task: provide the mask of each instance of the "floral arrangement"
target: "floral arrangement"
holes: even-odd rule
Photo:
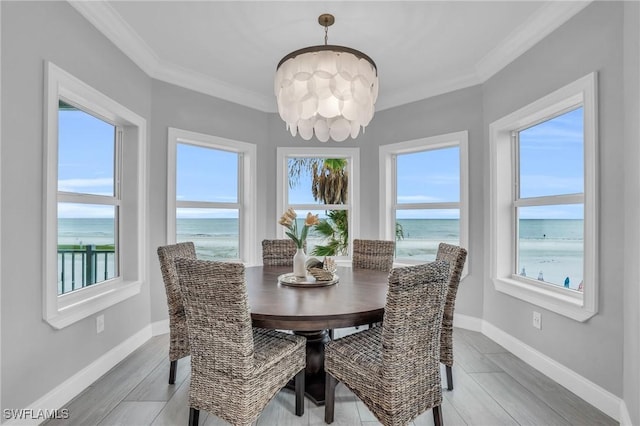
[[[281,217],[278,223],[288,229],[285,233],[289,238],[291,238],[299,249],[303,248],[309,229],[319,223],[318,215],[313,215],[309,212],[306,217],[305,221],[300,233],[298,233],[297,216],[296,212],[290,207]]]

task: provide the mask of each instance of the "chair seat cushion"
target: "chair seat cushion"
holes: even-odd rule
[[[359,377],[363,380],[369,383],[377,379],[380,375],[380,371],[382,363],[382,327],[375,327],[375,328],[356,333],[328,343],[325,348],[325,370],[329,372],[340,381],[346,376],[351,377]]]
[[[306,350],[305,346],[306,340],[304,337],[280,332],[273,330],[269,330],[257,328],[253,328],[254,350],[254,367],[257,373],[271,368],[285,358],[290,358],[293,354],[297,352],[302,361],[302,365],[296,371],[303,367],[306,356]]]

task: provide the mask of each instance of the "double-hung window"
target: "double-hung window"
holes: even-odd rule
[[[300,148],[280,147],[277,151],[277,162],[278,188],[277,195],[278,217],[290,207],[296,211],[300,229],[308,212],[319,216],[321,223],[308,233],[306,253],[317,256],[330,256],[339,259],[348,259],[351,253],[351,242],[359,233],[358,211],[359,197],[358,193],[359,183],[359,148]],[[285,228],[278,225],[277,234],[278,238],[285,238]]]
[[[591,74],[491,124],[491,146],[492,198],[491,203],[492,277],[498,290],[578,320],[585,320],[597,313],[596,195],[596,75]]]
[[[255,151],[255,145],[177,129],[171,127],[168,134],[169,144],[169,154],[168,173],[169,179],[168,236],[169,242],[179,242],[190,241],[194,243],[199,258],[212,260],[241,261],[251,264],[255,261]]]
[[[115,278],[119,275],[119,211],[121,202],[119,173],[122,136],[121,128],[65,101],[60,98],[58,117],[58,204],[58,291],[59,295]]]
[[[43,281],[44,299],[44,317],[55,329],[64,327],[138,293],[144,278],[145,204],[145,168],[146,120],[52,64],[48,63],[46,67],[45,122],[46,129],[44,141],[45,163],[45,189],[44,193],[45,215],[45,276]]]
[[[380,146],[380,186],[382,190],[380,213],[382,239],[396,239],[396,263],[414,263],[434,260],[440,242],[466,247],[468,239],[468,182],[467,175],[468,163],[467,132],[458,132],[421,139]]]

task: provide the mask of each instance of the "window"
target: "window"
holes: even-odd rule
[[[278,183],[277,218],[291,206],[296,212],[301,223],[309,212],[320,217],[321,224],[309,232],[306,254],[314,256],[329,256],[346,259],[350,256],[351,242],[359,233],[357,210],[358,203],[357,190],[359,186],[359,150],[355,148],[286,148],[282,147],[277,150],[278,162]],[[278,238],[285,238],[284,227],[278,226],[277,232]]]
[[[45,242],[44,317],[54,328],[61,328],[138,293],[144,277],[144,253],[145,229],[143,220],[145,205],[144,185],[145,120],[49,62],[46,75],[45,200]]]
[[[491,254],[492,276],[496,289],[577,320],[584,321],[597,313],[596,192],[596,75],[591,74],[491,124],[491,231],[492,241]]]
[[[466,131],[380,146],[381,226],[381,238],[396,240],[396,261],[400,263],[414,263],[434,260],[439,242],[445,242],[466,247],[468,239],[468,172],[468,136]]]
[[[120,150],[121,129],[59,99],[58,128],[58,290],[59,295],[118,277],[118,210],[120,206],[119,186],[116,181],[120,161],[116,159]]]
[[[242,261],[252,265],[255,261],[256,252],[255,231],[255,184],[255,157],[256,149],[254,145],[176,129],[169,128],[169,201],[168,222],[168,235],[171,242],[193,241],[195,245],[198,258],[211,260]]]

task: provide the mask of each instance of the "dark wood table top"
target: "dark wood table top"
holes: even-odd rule
[[[388,284],[388,273],[364,269],[353,269],[349,267],[338,267],[336,272],[339,277],[339,283],[330,286],[309,288],[293,287],[280,284],[277,276],[293,271],[291,267],[254,266],[246,268],[246,277],[252,321],[254,326],[272,329],[283,329],[299,331],[309,331],[347,327],[372,323],[382,321]]]

